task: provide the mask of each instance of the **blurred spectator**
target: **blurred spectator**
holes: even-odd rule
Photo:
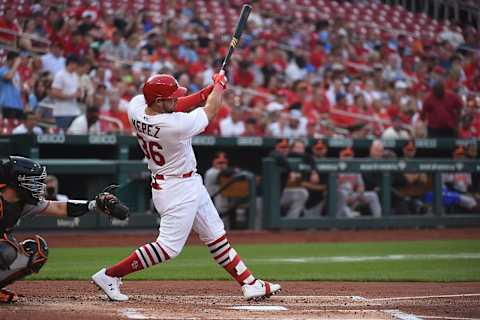
[[[114,58],[124,60],[128,59],[129,55],[129,50],[122,36],[119,31],[114,31],[111,39],[104,42],[100,49],[101,53],[105,55],[110,59]]]
[[[275,149],[270,152],[269,156],[275,159],[276,162],[278,166],[282,167],[284,169],[281,174],[281,185],[282,191],[286,184],[286,178],[288,173],[288,171],[286,175],[286,172],[288,168],[288,164],[287,160],[289,152],[289,144],[287,139],[282,139],[275,145]]]
[[[64,69],[55,74],[52,85],[51,91],[51,95],[54,100],[54,115],[58,128],[65,129],[69,127],[75,117],[77,117],[81,113],[76,99],[82,94],[79,88],[79,79],[77,74],[77,70],[79,61],[77,57],[73,55],[69,55],[66,60],[66,64]]]
[[[7,53],[6,60],[0,69],[0,107],[2,111],[3,118],[7,118],[22,119],[24,108],[21,96],[21,90],[20,77],[18,71],[17,71],[21,63],[21,59],[17,53],[12,51]]]
[[[299,80],[305,79],[307,73],[306,66],[306,62],[304,57],[299,55],[297,55],[292,58],[289,63],[285,72],[289,81],[292,82]]]
[[[343,92],[336,95],[336,103],[330,114],[330,118],[333,123],[337,127],[346,129],[350,131],[355,131],[360,129],[366,124],[357,118],[356,119],[355,114],[358,114],[358,110],[353,106],[348,105],[346,100],[346,96]]]
[[[90,98],[96,95],[98,86],[96,88],[95,84],[89,74],[92,67],[91,62],[87,59],[80,60],[77,72],[78,76],[78,92],[77,101],[83,103],[87,103]]]
[[[359,212],[355,211],[359,205],[365,204],[369,207],[370,213],[373,217],[381,217],[381,208],[379,198],[376,192],[372,191],[365,191],[365,188],[362,175],[358,173],[343,173],[338,175],[338,184],[339,192],[341,196],[337,198],[337,217],[342,217],[353,218],[359,216]],[[352,148],[345,148],[340,153],[340,159],[345,160],[351,159],[354,155]]]
[[[21,124],[13,129],[12,134],[32,134],[39,135],[43,133],[43,131],[38,125],[37,127],[38,121],[38,115],[31,111],[29,111],[24,113],[24,118]]]
[[[212,167],[208,169],[205,173],[204,177],[205,181],[205,186],[210,196],[212,196],[217,193],[220,188],[220,182],[219,180],[221,173],[228,169],[228,160],[224,152],[217,152],[214,157],[212,163]],[[221,195],[222,194],[217,194],[213,199],[215,206],[220,213],[224,213],[228,208],[228,199]]]
[[[0,42],[6,43],[11,46],[15,47],[17,38],[21,30],[20,26],[16,18],[16,14],[15,10],[13,6],[9,6],[5,8],[4,15],[0,17]]]
[[[42,70],[49,72],[54,75],[65,68],[65,59],[62,54],[62,48],[60,43],[55,42],[49,47],[49,52],[41,56],[42,66]]]
[[[309,195],[307,188],[306,188],[302,182],[309,181],[313,173],[307,172],[302,174],[302,172],[290,169],[288,173],[286,185],[281,195],[280,204],[285,211],[285,218],[298,218],[302,213]],[[301,140],[295,140],[291,145],[288,157],[299,158],[304,162],[308,159],[305,150],[305,143]],[[318,174],[316,180],[318,180]]]
[[[431,92],[424,101],[421,116],[427,123],[428,133],[428,138],[453,138],[457,136],[457,131],[461,113],[463,107],[463,103],[459,96],[453,92],[446,90],[442,81],[437,81],[434,85]]]
[[[456,210],[452,206],[457,206],[461,209],[466,209],[471,211],[478,205],[474,197],[470,192],[472,185],[472,178],[471,173],[461,172],[457,173],[446,173],[442,174],[442,179],[444,183],[445,187],[443,198],[444,198],[444,204],[452,210]],[[453,160],[465,160],[465,150],[463,146],[459,146],[453,151]]]
[[[32,19],[28,19],[24,21],[24,26],[22,34],[18,41],[18,45],[20,49],[24,52],[43,53],[47,51],[43,41],[46,41],[40,37],[35,29],[35,21]],[[43,40],[42,42],[38,42],[38,40]]]
[[[392,125],[383,132],[381,138],[387,140],[406,139],[410,139],[410,135],[408,131],[404,127],[401,119],[399,115],[396,115],[392,117]]]
[[[380,187],[382,183],[382,175],[383,175],[381,171],[368,171],[370,172],[365,172],[361,174],[364,181],[365,186],[365,190],[370,191],[375,191],[378,195],[380,191]],[[384,143],[380,140],[374,140],[370,146],[369,153],[370,159],[377,161],[383,159],[385,150],[384,149]]]
[[[245,130],[243,134],[241,135],[246,136],[262,136],[263,134],[261,129],[256,118],[254,117],[248,117],[245,122]]]
[[[318,140],[312,147],[311,151],[312,151],[309,162],[312,168],[311,175],[309,181],[305,182],[304,185],[307,189],[309,193],[308,199],[305,205],[305,217],[321,216],[325,212],[327,200],[326,197],[328,178],[328,174],[324,172],[317,172],[315,162],[317,161],[326,159],[326,155],[328,151],[326,144],[322,140]]]
[[[28,95],[28,104],[29,110],[36,111],[39,106],[40,102],[47,97],[51,86],[51,79],[48,74],[43,74],[38,77],[34,84],[33,88]]]
[[[425,195],[432,187],[432,182],[430,177],[426,173],[414,172],[403,173],[399,172],[393,176],[393,189],[392,206],[396,214],[422,214],[426,213],[428,209],[427,206],[423,201]],[[410,160],[415,158],[416,151],[415,140],[410,140],[402,147],[403,157],[406,160]]]
[[[285,132],[286,127],[289,120],[289,116],[288,113],[276,111],[274,111],[270,113],[270,123],[268,123],[267,128],[267,136],[270,136],[278,138],[284,138],[286,137]]]
[[[101,133],[101,129],[100,125],[99,118],[100,109],[95,105],[87,106],[86,114],[80,115],[75,118],[71,124],[67,131],[68,134],[75,134],[80,135],[93,134],[97,134]]]
[[[120,109],[120,101],[119,96],[117,92],[112,92],[109,97],[109,110],[102,110],[100,114],[103,118],[104,116],[118,120],[122,125],[123,133],[127,134],[131,133],[132,129],[128,116],[127,112]],[[119,127],[113,124],[107,129],[101,131],[104,132],[119,132],[121,131]]]
[[[415,122],[413,126],[413,137],[411,138],[420,139],[424,139],[428,137],[427,128],[424,122],[419,120]]]
[[[284,129],[284,138],[299,138],[307,136],[307,126],[308,120],[302,115],[301,111],[293,109],[289,113],[289,119],[287,124]]]
[[[303,105],[303,113],[305,117],[307,117],[308,121],[314,122],[318,121],[326,115],[330,109],[330,105],[324,89],[321,85],[318,85],[314,88],[313,95],[307,97],[306,101]]]
[[[245,124],[243,120],[243,110],[238,107],[234,106],[231,110],[229,115],[225,118],[219,122],[221,136],[229,137],[234,136],[234,137],[243,135],[245,131]]]
[[[478,172],[475,172],[471,173],[471,178],[472,182],[471,186],[469,190],[473,196],[474,196],[478,206],[479,203],[480,205],[480,172],[476,171]],[[468,144],[466,148],[466,158],[469,160],[478,160],[478,155],[477,142],[478,141],[474,140]]]
[[[58,193],[59,189],[59,185],[57,177],[52,175],[48,175],[45,180],[46,188],[46,192],[45,199],[47,200],[56,201],[60,201],[64,202],[69,200],[68,196],[63,194]]]

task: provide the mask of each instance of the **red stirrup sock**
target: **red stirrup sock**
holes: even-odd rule
[[[225,235],[212,242],[207,245],[215,261],[220,265],[241,285],[249,284],[253,284],[256,280],[239,256],[235,250],[231,247]]]
[[[123,277],[129,274],[152,266],[170,259],[169,255],[165,251],[158,242],[152,242],[141,247],[136,250],[129,256],[106,270],[106,275],[113,277]]]

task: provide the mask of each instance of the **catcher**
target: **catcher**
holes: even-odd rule
[[[8,285],[33,273],[38,273],[48,258],[48,247],[46,241],[41,237],[37,235],[33,238],[18,242],[11,233],[14,227],[23,216],[34,214],[61,217],[79,217],[97,209],[108,215],[122,220],[127,218],[129,211],[127,207],[120,202],[116,196],[111,193],[115,186],[108,187],[93,200],[70,200],[65,202],[57,201],[48,201],[44,199],[46,188],[44,181],[47,175],[46,169],[37,162],[27,158],[16,156],[10,156],[8,161],[4,162],[0,161],[0,303],[15,302],[18,298],[15,293],[4,288]]]

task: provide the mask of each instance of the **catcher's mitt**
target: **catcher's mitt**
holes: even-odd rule
[[[119,186],[115,185],[110,185],[104,189],[102,193],[98,194],[95,199],[97,208],[106,214],[112,217],[117,219],[124,220],[128,218],[129,214],[129,208],[125,205],[113,194],[111,192]]]

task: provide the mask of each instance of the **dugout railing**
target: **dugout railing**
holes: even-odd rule
[[[442,173],[453,172],[467,172],[474,173],[480,171],[480,160],[463,160],[465,161],[424,159],[412,160],[383,160],[379,161],[364,159],[343,161],[330,159],[316,162],[314,167],[319,173],[328,173],[327,192],[327,216],[289,218],[283,217],[280,204],[281,192],[281,174],[285,169],[278,165],[275,159],[266,157],[263,161],[263,179],[262,183],[263,195],[263,227],[267,229],[337,229],[388,228],[437,227],[454,227],[480,225],[480,213],[464,213],[446,214],[442,201]],[[364,173],[373,171],[382,173],[380,192],[382,215],[379,219],[368,216],[363,216],[356,218],[336,218],[337,194],[337,175],[341,173]],[[392,174],[399,172],[423,172],[433,176],[433,193],[432,214],[414,215],[404,211],[400,216],[392,214],[391,196],[392,186]],[[312,166],[293,159],[289,159],[289,170],[302,172],[312,170]]]
[[[42,163],[48,166],[49,173],[57,175],[61,183],[60,192],[81,199],[91,198],[104,187],[112,182],[121,184],[120,195],[134,210],[135,216],[127,222],[113,221],[95,215],[77,219],[31,218],[24,219],[19,227],[32,228],[67,228],[150,227],[158,222],[158,215],[151,214],[147,167],[135,137],[119,135],[105,135],[75,136],[59,134],[47,134],[38,136],[23,135],[11,136],[0,136],[0,159],[12,154],[41,159]],[[219,150],[226,151],[232,165],[252,172],[257,176],[263,176],[262,198],[278,199],[279,194],[275,195],[277,183],[275,177],[279,168],[266,166],[265,159],[279,140],[274,138],[252,137],[227,138],[208,136],[198,136],[193,139],[200,173],[204,173],[211,163],[214,153]],[[439,214],[432,217],[425,216],[403,217],[388,215],[389,199],[386,191],[388,187],[388,172],[385,173],[382,204],[386,211],[382,218],[372,222],[367,218],[338,221],[331,216],[323,217],[319,220],[298,219],[298,221],[286,221],[280,217],[275,202],[263,201],[263,228],[343,228],[382,227],[423,226],[479,224],[476,215],[447,215]],[[456,146],[464,146],[474,143],[478,146],[478,140],[440,139],[416,139],[417,157],[450,157]],[[367,156],[372,139],[332,139],[324,140],[329,148],[327,163],[338,163],[337,157],[338,151],[347,146],[353,146],[357,157]],[[394,150],[399,154],[406,141],[398,140],[385,140],[385,147]],[[437,163],[459,163],[451,160],[431,160]],[[248,215],[248,225],[250,228],[255,216]],[[304,139],[308,147],[314,143],[315,139]],[[331,175],[329,189],[334,187],[334,175]],[[438,174],[436,180],[438,186],[439,178]],[[435,209],[436,214],[442,212]]]
[[[141,160],[142,153],[138,146],[137,140],[134,136],[109,134],[99,135],[67,135],[61,134],[45,134],[36,136],[30,135],[0,135],[0,157],[5,157],[11,154],[21,154],[28,157],[45,159],[50,158],[71,158],[76,159],[93,158],[119,160]],[[196,147],[196,152],[202,154],[206,151],[225,149],[232,152],[238,151],[245,155],[255,155],[272,150],[279,139],[266,137],[239,137],[197,136],[193,138],[192,144]],[[417,156],[421,157],[435,157],[450,156],[453,149],[458,146],[465,146],[473,142],[480,148],[479,140],[449,139],[416,139]],[[329,138],[324,141],[333,155],[339,150],[346,147],[354,148],[358,156],[366,155],[373,139],[359,139]],[[406,140],[383,140],[385,147],[399,152],[405,144]],[[316,140],[305,138],[307,148],[314,144]],[[203,157],[197,157],[200,162]],[[237,157],[242,161],[242,157]],[[235,160],[232,156],[231,161]]]

